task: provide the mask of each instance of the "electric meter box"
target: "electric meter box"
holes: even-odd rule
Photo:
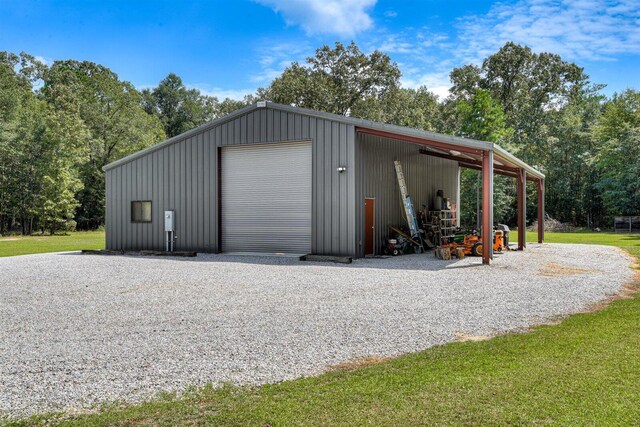
[[[165,232],[171,232],[175,231],[175,223],[174,219],[175,217],[174,212],[173,210],[169,210],[164,212],[164,228]]]

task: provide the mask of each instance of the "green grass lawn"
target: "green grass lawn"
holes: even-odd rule
[[[632,234],[605,232],[545,232],[545,243],[594,244],[621,247],[636,257],[640,259],[640,234]],[[537,233],[528,231],[527,234],[527,242],[537,242]],[[516,243],[517,241],[517,232],[512,232],[511,235]]]
[[[20,236],[0,237],[0,257],[51,252],[74,251],[85,249],[103,249],[105,246],[105,235],[104,231],[93,231],[91,232],[73,232],[68,235],[61,235],[49,236],[45,235],[29,236]]]
[[[108,406],[93,414],[62,417],[47,415],[20,422],[14,425],[110,426],[163,426],[186,425],[280,426],[303,425],[321,426],[384,425],[392,426],[415,425],[640,425],[640,296],[615,301],[601,311],[574,315],[555,325],[537,327],[527,333],[506,335],[479,342],[458,342],[351,370],[334,371],[323,375],[254,388],[228,386],[222,389],[206,388],[193,391],[180,398],[167,397],[136,406]],[[580,233],[548,233],[547,240],[551,242],[593,242],[623,247],[640,256],[640,236]]]

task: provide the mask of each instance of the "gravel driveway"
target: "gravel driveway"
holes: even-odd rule
[[[47,254],[0,258],[0,410],[16,417],[39,411],[81,409],[100,402],[119,400],[138,401],[162,390],[180,390],[187,386],[230,381],[237,383],[266,383],[320,373],[330,366],[358,357],[399,355],[455,340],[458,335],[489,335],[521,329],[556,316],[578,311],[616,292],[631,279],[630,259],[617,249],[594,245],[531,245],[526,251],[497,255],[492,267],[481,266],[477,257],[451,262],[433,259],[433,254],[359,260],[350,265],[307,263],[291,259],[202,255],[192,259],[81,255],[76,253]]]

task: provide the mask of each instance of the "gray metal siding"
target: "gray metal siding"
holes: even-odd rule
[[[384,240],[389,236],[389,225],[406,225],[393,161],[397,159],[401,161],[409,194],[413,200],[417,211],[424,203],[431,209],[433,197],[438,189],[443,189],[445,196],[455,201],[457,190],[457,179],[458,163],[453,161],[419,154],[419,145],[371,135],[358,133],[356,138],[357,184],[356,217],[357,231],[356,236],[358,247],[357,256],[364,256],[364,198],[375,198],[375,249],[378,254]]]
[[[330,120],[266,108],[259,108],[177,141],[106,171],[106,228],[108,249],[163,249],[163,210],[174,209],[176,216],[176,249],[218,253],[218,148],[230,145],[306,140],[312,140],[312,202],[313,206],[312,225],[312,252],[320,254],[356,255],[355,236],[355,130],[352,125]],[[143,199],[152,200],[153,220],[151,224],[135,224],[130,222],[130,201]],[[337,173],[338,166],[346,166],[346,173]]]

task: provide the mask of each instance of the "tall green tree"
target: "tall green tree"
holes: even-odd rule
[[[505,115],[499,102],[493,99],[487,90],[478,89],[467,99],[462,99],[455,105],[460,124],[459,135],[469,138],[505,144],[513,134],[513,130],[505,125]],[[481,200],[481,187],[480,174],[477,170],[463,169],[461,179],[461,204],[459,208],[461,215],[461,223],[468,227],[473,227],[477,225],[477,213]],[[509,222],[513,215],[514,195],[513,182],[505,177],[498,175],[494,177],[494,219],[496,223]]]
[[[41,139],[46,106],[38,101],[32,90],[33,84],[41,78],[44,65],[25,52],[18,55],[7,52],[0,52],[0,233],[12,230],[19,226],[24,233],[29,233],[32,229],[40,186],[37,171]]]
[[[378,96],[370,96],[363,99],[354,106],[350,112],[352,116],[375,121],[433,131],[439,127],[441,117],[438,97],[423,86],[417,89],[400,88],[393,86]]]
[[[477,89],[487,90],[493,99],[497,100],[503,108],[506,125],[514,130],[511,140],[513,150],[527,161],[535,164],[536,160],[542,149],[540,145],[547,138],[547,124],[562,106],[572,101],[589,82],[584,70],[576,64],[565,61],[558,55],[544,52],[536,54],[528,47],[508,42],[494,54],[485,59],[481,67],[469,65],[453,69],[450,75],[453,84],[451,91],[456,99],[469,99]]]
[[[84,151],[84,142],[89,135],[88,129],[84,125],[77,111],[54,110],[47,106],[44,119],[46,124],[40,143],[41,150],[36,163],[37,167],[34,172],[37,177],[40,190],[37,195],[37,203],[34,212],[37,216],[39,228],[43,232],[48,231],[51,235],[58,231],[67,231],[74,230],[77,224],[75,220],[76,210],[80,204],[76,197],[78,193],[84,186],[79,176],[77,165],[78,158]]]
[[[255,102],[252,96],[248,95],[242,100],[236,100],[228,98],[218,102],[216,98],[215,109],[215,114],[214,118],[219,118],[227,115],[235,111]]]
[[[293,63],[283,71],[282,75],[274,80],[269,87],[258,90],[257,97],[265,100],[344,115],[348,115],[356,110],[363,111],[358,107],[368,99],[380,97],[399,86],[400,71],[397,65],[386,54],[376,51],[366,56],[353,42],[347,46],[336,41],[335,47],[324,46],[316,50],[315,56],[307,58],[306,64]]]
[[[213,96],[206,95],[194,88],[188,89],[178,75],[171,73],[158,83],[156,88],[143,90],[141,103],[146,112],[159,118],[164,128],[167,137],[173,137],[189,130],[239,109],[255,101],[251,95],[247,95],[244,100],[235,100],[227,98],[221,101]]]
[[[33,97],[27,97],[21,105],[14,122],[10,124],[12,131],[4,134],[0,142],[0,210],[2,214],[2,231],[14,231],[19,226],[22,233],[29,234],[33,230],[42,187],[41,177],[43,168],[48,162],[48,153],[43,143],[47,110],[46,104]]]
[[[559,108],[549,119],[545,125],[548,136],[540,142],[540,152],[537,157],[539,164],[543,165],[547,176],[546,182],[547,192],[547,210],[555,218],[563,222],[591,226],[600,225],[603,215],[600,192],[595,186],[599,175],[592,165],[591,159],[599,149],[599,144],[592,136],[591,130],[601,113],[604,97],[598,93],[599,87],[585,87],[578,96],[572,97],[571,101]],[[530,214],[535,214],[530,205]]]
[[[461,136],[479,140],[494,142],[507,143],[513,134],[513,129],[506,126],[505,114],[500,103],[491,97],[489,91],[482,89],[477,89],[469,100],[461,100],[456,106],[458,115],[460,119],[460,128],[458,132]]]
[[[142,93],[142,103],[147,113],[158,116],[168,137],[173,137],[215,118],[217,99],[202,94],[196,89],[188,89],[178,75],[170,73],[153,90],[145,89]]]
[[[586,189],[593,178],[591,171],[585,170],[589,153],[589,139],[585,132],[589,126],[597,105],[597,93],[603,86],[592,86],[583,69],[577,65],[563,60],[560,56],[550,53],[535,53],[528,47],[508,42],[499,51],[485,59],[480,67],[471,65],[455,68],[450,75],[453,85],[451,91],[453,101],[469,100],[477,89],[486,90],[501,106],[504,112],[506,127],[513,129],[513,134],[500,143],[519,157],[546,173],[547,200],[546,209],[552,216],[576,223],[593,222],[593,215],[597,213],[597,197]],[[579,194],[585,196],[576,201],[566,196],[568,180],[572,189],[580,188]],[[535,211],[535,193],[531,193],[528,198],[529,218]],[[568,162],[561,164],[561,158]],[[568,175],[566,168],[572,170]]]
[[[14,181],[18,151],[14,144],[18,113],[22,103],[29,94],[31,86],[29,79],[15,71],[20,61],[20,56],[7,52],[0,52],[0,233],[14,225],[16,212],[13,192],[16,185]]]
[[[33,86],[46,75],[46,67],[29,55],[23,53],[19,56],[3,52],[0,56],[0,97],[2,105],[2,118],[0,122],[3,130],[0,139],[0,229],[14,229],[19,224],[23,233],[29,234],[36,228],[53,232],[64,229],[72,229],[75,225],[73,218],[78,203],[75,197],[82,184],[78,178],[76,164],[85,160],[84,144],[89,134],[80,117],[78,98],[69,90],[59,92],[56,104],[48,104],[33,91]]]
[[[142,107],[142,95],[128,82],[121,81],[116,74],[106,67],[90,62],[69,60],[54,62],[44,75],[43,99],[57,111],[70,112],[76,111],[81,124],[86,128],[86,136],[78,142],[75,167],[84,187],[76,196],[79,203],[76,218],[79,227],[84,229],[96,228],[104,223],[104,174],[101,168],[108,163],[149,146],[164,139],[165,134],[157,117],[146,113]]]
[[[615,215],[640,215],[640,91],[628,89],[619,94],[615,94],[612,99],[604,105],[602,114],[593,128],[593,138],[600,143],[599,149],[593,157],[593,163],[599,174],[596,186],[602,193],[602,198],[605,211],[606,224],[610,224]]]

